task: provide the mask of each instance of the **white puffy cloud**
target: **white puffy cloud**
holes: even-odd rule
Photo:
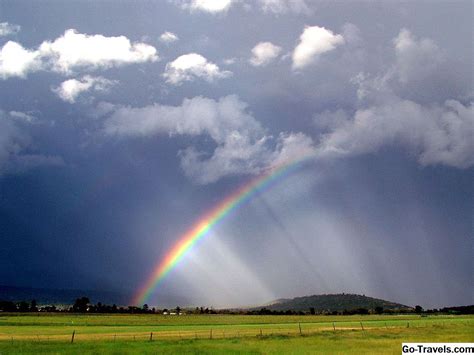
[[[394,40],[394,43],[396,55],[396,68],[399,79],[402,83],[406,83],[410,80],[416,79],[428,75],[445,59],[439,47],[430,39],[422,39],[418,40],[412,35],[410,31],[406,29],[402,29],[399,34]]]
[[[215,14],[217,13],[226,12],[237,0],[180,0],[176,1],[173,2],[180,4],[181,8],[186,9],[190,11],[199,11],[211,13]]]
[[[49,58],[54,70],[64,73],[69,73],[80,68],[89,69],[106,68],[133,63],[140,63],[158,60],[157,52],[155,48],[147,44],[138,42],[132,44],[126,36],[108,37],[101,35],[92,35],[82,34],[73,29],[69,29],[63,35],[52,42],[46,41],[40,45],[39,50],[42,56]]]
[[[252,50],[252,56],[250,59],[250,63],[255,66],[263,66],[268,64],[276,58],[281,52],[282,48],[269,42],[259,42]]]
[[[300,41],[294,50],[292,55],[293,65],[293,69],[300,69],[310,64],[321,55],[336,48],[339,45],[343,44],[344,40],[343,36],[339,34],[335,34],[330,30],[323,27],[315,26],[306,26],[300,37]]]
[[[30,51],[24,48],[19,44],[9,40],[0,50],[0,78],[5,79],[15,76],[25,78],[28,73],[39,70],[41,67],[41,63],[38,51]]]
[[[21,26],[13,24],[11,24],[7,22],[3,22],[1,23],[0,24],[0,37],[5,36],[7,36],[18,33],[21,29]]]
[[[181,166],[186,175],[196,183],[203,184],[211,183],[225,176],[243,174],[256,174],[267,168],[294,158],[303,156],[314,149],[310,138],[300,133],[282,134],[276,139],[266,134],[266,130],[261,125],[247,110],[247,105],[236,96],[232,95],[217,100],[201,97],[195,97],[191,99],[185,99],[180,106],[171,106],[156,104],[139,108],[134,108],[125,106],[112,108],[108,105],[104,125],[104,133],[109,136],[122,137],[135,137],[161,135],[180,135],[199,136],[203,135],[210,137],[216,146],[212,153],[207,151],[197,151],[195,147],[188,147],[180,152]]]
[[[70,103],[74,103],[77,98],[81,93],[92,90],[95,91],[107,91],[109,88],[117,83],[116,81],[109,80],[102,77],[95,77],[87,75],[79,79],[70,79],[62,82],[60,86],[52,89],[61,99]]]
[[[221,71],[217,65],[209,61],[204,57],[196,53],[190,53],[181,56],[166,65],[165,72],[163,75],[168,83],[175,85],[179,85],[184,81],[191,81],[195,78],[201,78],[209,82],[219,79],[226,78],[233,74],[229,71]]]
[[[428,106],[424,106],[412,101],[393,98],[388,102],[382,103],[370,107],[357,110],[351,119],[342,119],[339,124],[330,131],[322,136],[318,151],[323,156],[344,156],[369,153],[375,152],[383,146],[398,145],[406,149],[417,158],[421,165],[434,165],[441,164],[461,168],[466,168],[474,165],[474,108],[473,103],[465,105],[455,100],[448,100],[442,105],[433,104]]]
[[[164,43],[171,43],[179,40],[179,38],[175,33],[168,31],[166,31],[160,35],[159,40]]]
[[[138,42],[132,43],[126,36],[110,37],[99,35],[92,35],[82,34],[73,29],[69,29],[60,37],[51,42],[46,40],[35,50],[29,50],[17,43],[12,41],[7,42],[0,50],[0,76],[4,79],[15,76],[24,78],[30,72],[41,70],[51,70],[66,74],[70,74],[80,69],[85,70],[101,69],[135,63],[152,62],[159,59],[155,48],[147,44]]]
[[[291,12],[298,14],[307,14],[311,13],[311,10],[307,4],[305,0],[257,0],[264,12],[268,12],[276,14],[282,14],[286,13]]]

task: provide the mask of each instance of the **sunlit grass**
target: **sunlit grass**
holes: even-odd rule
[[[399,316],[249,316],[203,315],[170,316],[154,315],[119,315],[30,314],[26,315],[0,315],[0,353],[39,353],[43,352],[64,353],[202,353],[316,353],[400,353],[401,342],[461,342],[474,341],[474,316],[441,316],[421,317],[417,315]],[[73,331],[75,332],[74,343],[70,344]]]

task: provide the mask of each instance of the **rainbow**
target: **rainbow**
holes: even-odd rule
[[[311,155],[280,165],[269,170],[258,176],[229,195],[210,211],[203,216],[183,235],[179,239],[167,253],[163,259],[157,264],[152,273],[142,288],[137,292],[132,301],[132,304],[139,305],[146,303],[152,293],[160,283],[178,264],[193,247],[208,234],[210,230],[232,212],[250,200],[256,195],[269,188],[277,181],[290,174],[303,164],[315,156]]]

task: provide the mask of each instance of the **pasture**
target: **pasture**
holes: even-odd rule
[[[0,314],[0,354],[57,353],[197,353],[249,353],[253,354],[302,353],[389,353],[401,353],[401,342],[474,342],[474,316],[444,316],[440,315],[424,317],[417,315],[322,316],[296,316],[202,315],[170,315],[90,314]]]

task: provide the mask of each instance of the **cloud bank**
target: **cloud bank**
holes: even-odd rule
[[[424,80],[428,82],[434,78],[444,63],[444,55],[434,41],[427,39],[418,40],[406,29],[402,29],[392,43],[395,56],[394,63],[379,75],[374,77],[361,73],[352,79],[358,87],[358,106],[353,114],[341,109],[329,111],[316,115],[315,120],[318,127],[327,130],[320,138],[318,153],[324,156],[334,157],[373,153],[387,146],[398,146],[413,156],[422,166],[443,165],[462,169],[472,167],[474,162],[474,102],[457,99],[447,99],[440,103],[435,101],[422,103],[402,96],[410,96],[409,86]]]
[[[351,118],[341,122],[328,133],[322,136],[319,152],[324,155],[333,157],[372,153],[385,146],[400,146],[416,157],[421,165],[443,165],[461,168],[467,168],[474,165],[474,110],[473,103],[465,105],[455,100],[448,100],[442,105],[423,106],[415,102],[408,100],[395,99],[391,102],[357,110]]]
[[[195,97],[191,99],[185,99],[180,106],[171,106],[156,104],[140,108],[124,107],[114,107],[104,122],[104,133],[109,136],[122,137],[136,137],[151,136],[163,134],[171,136],[178,135],[198,136],[203,135],[209,136],[217,146],[211,155],[209,151],[199,151],[194,147],[187,147],[180,152],[181,166],[186,174],[196,182],[200,184],[208,184],[226,176],[245,174],[255,174],[270,166],[307,153],[311,150],[312,143],[311,139],[303,134],[283,133],[275,139],[267,134],[265,129],[261,125],[247,110],[247,105],[234,95],[215,100],[203,97]]]

